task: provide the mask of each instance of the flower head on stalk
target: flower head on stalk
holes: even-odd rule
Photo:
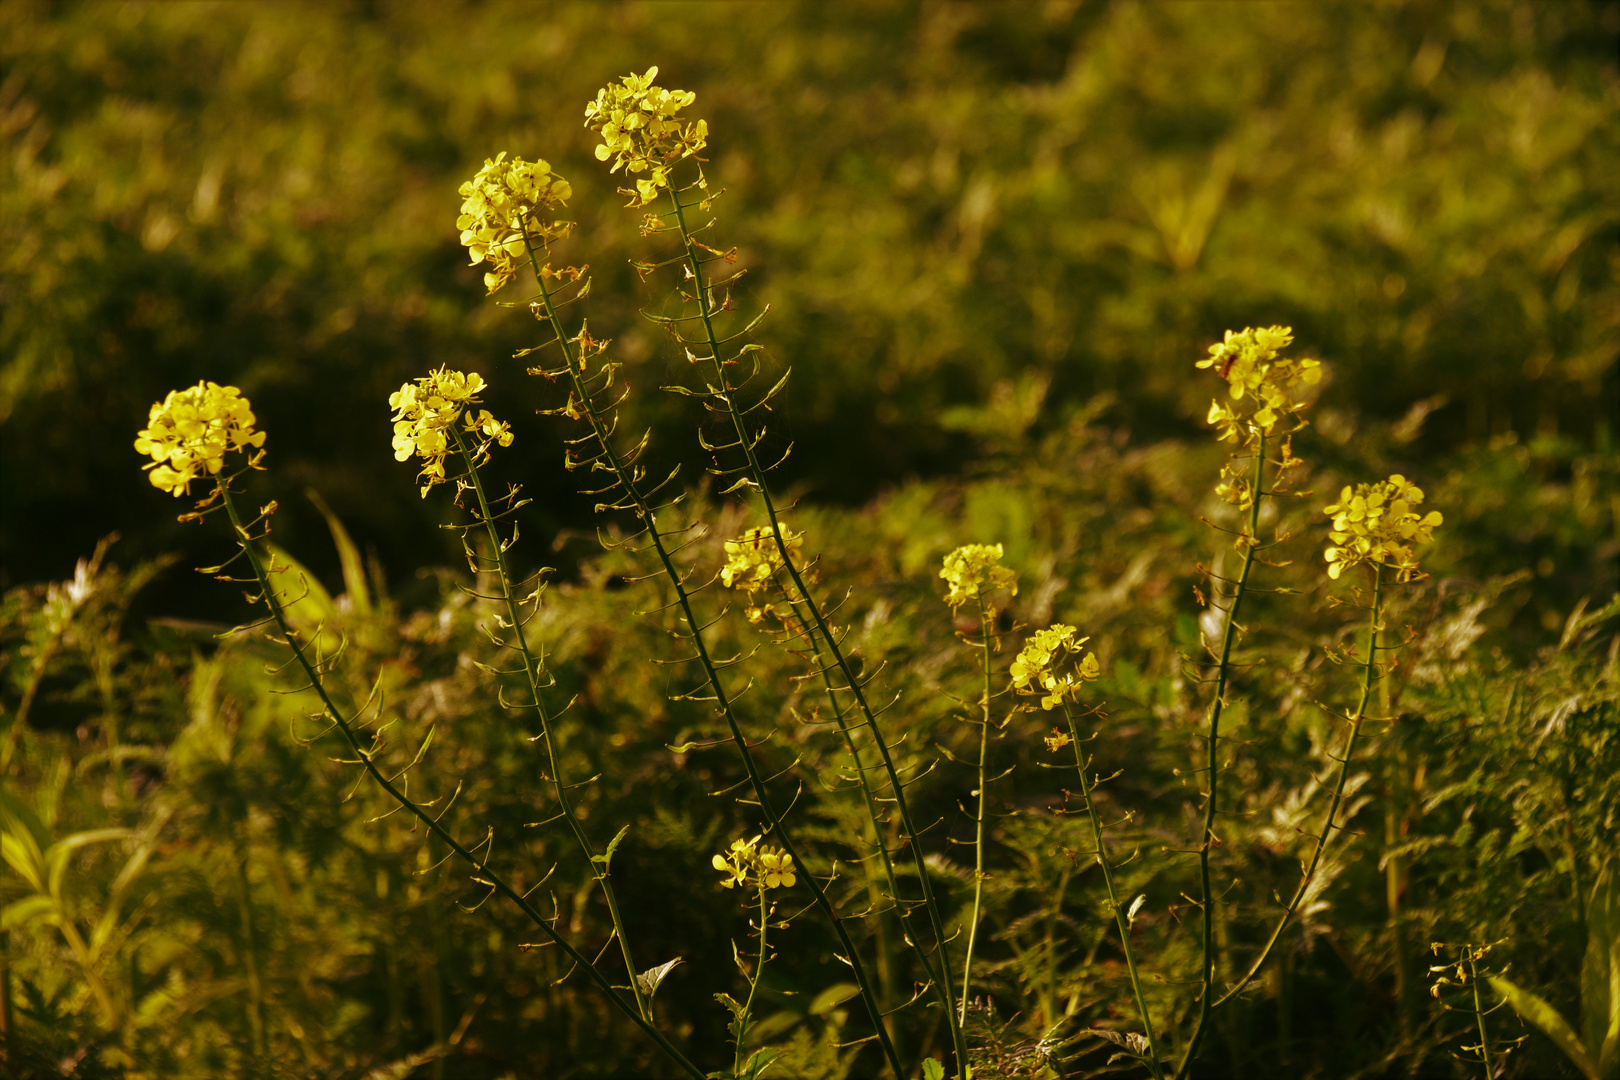
[[[1195,363],[1198,368],[1214,368],[1229,384],[1229,402],[1213,400],[1206,421],[1220,428],[1221,439],[1247,444],[1260,434],[1271,435],[1282,418],[1298,413],[1307,404],[1297,396],[1302,387],[1319,383],[1322,374],[1320,363],[1313,359],[1296,360],[1279,356],[1280,350],[1293,342],[1291,328],[1274,326],[1266,328],[1248,328],[1238,334],[1228,330],[1222,343],[1210,347],[1210,356]]]
[[[151,405],[148,426],[140,431],[133,445],[137,451],[154,459],[144,466],[153,485],[178,497],[189,492],[189,484],[203,475],[217,475],[224,467],[225,453],[262,448],[267,435],[254,431],[255,415],[238,388],[204,381],[189,389],[169,392],[164,401]]]
[[[1094,654],[1081,648],[1090,637],[1076,638],[1077,628],[1063,624],[1054,624],[1047,629],[1035,632],[1012,663],[1010,669],[1014,690],[1019,694],[1032,696],[1041,695],[1041,708],[1048,710],[1068,699],[1076,698],[1083,684],[1099,677],[1101,668]],[[1059,671],[1060,666],[1071,654],[1085,654],[1067,671]]]
[[[762,889],[791,887],[797,883],[792,856],[771,845],[761,843],[762,836],[733,841],[726,853],[712,856],[712,866],[724,875],[720,884],[727,889],[747,885]]]
[[[1431,542],[1434,529],[1443,523],[1443,516],[1435,510],[1421,516],[1412,509],[1422,503],[1425,493],[1401,475],[1394,474],[1386,481],[1343,487],[1338,502],[1324,509],[1332,521],[1330,536],[1332,543],[1325,553],[1330,578],[1337,579],[1345,569],[1364,562],[1395,568],[1399,581],[1406,582],[1424,576],[1414,554],[1413,545]]]
[[[612,160],[612,173],[623,169],[635,178],[636,189],[624,191],[645,206],[670,186],[669,172],[675,162],[697,154],[705,147],[708,131],[705,119],[684,120],[677,114],[695,101],[695,92],[666,89],[653,84],[658,72],[656,65],[640,76],[631,74],[601,89],[595,100],[585,106],[586,125],[603,139],[594,152],[599,161]]]
[[[464,199],[457,222],[461,243],[468,248],[472,264],[489,263],[484,282],[492,295],[516,276],[519,264],[527,258],[527,243],[544,244],[567,233],[568,223],[548,221],[539,215],[542,210],[561,208],[571,196],[570,183],[553,173],[545,160],[530,162],[501,153],[495,159],[486,159],[485,165],[473,179],[463,183],[458,191]]]
[[[973,544],[959,547],[945,556],[939,577],[946,581],[948,590],[945,601],[954,611],[969,600],[981,597],[995,589],[1004,589],[1011,595],[1017,595],[1017,573],[1010,568],[999,565],[1004,551],[1001,544],[991,545]]]
[[[773,584],[775,573],[784,566],[776,538],[775,525],[750,528],[739,537],[724,542],[727,561],[719,573],[722,586],[743,590],[748,596],[747,616],[750,622],[759,623],[770,609],[756,603],[756,594]],[[803,533],[795,533],[783,526],[785,546],[797,565],[803,542]]]
[[[426,480],[421,489],[424,498],[433,485],[445,481],[444,459],[454,447],[453,427],[460,419],[464,431],[478,440],[481,450],[493,443],[508,447],[514,438],[508,424],[496,419],[486,410],[473,410],[486,383],[478,373],[461,373],[442,366],[426,376],[404,384],[389,398],[394,424],[393,446],[396,460],[404,462],[414,455],[424,462],[418,478]]]

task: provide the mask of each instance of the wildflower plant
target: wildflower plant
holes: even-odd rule
[[[1504,971],[1489,967],[1485,962],[1495,945],[1470,943],[1450,944],[1435,942],[1429,946],[1435,956],[1444,958],[1442,963],[1430,966],[1431,994],[1447,1013],[1466,1013],[1473,1021],[1473,1032],[1462,1038],[1477,1038],[1477,1043],[1464,1042],[1453,1056],[1461,1061],[1479,1064],[1484,1080],[1494,1080],[1505,1066],[1502,1060],[1528,1037],[1524,1036],[1493,1045],[1486,1019],[1509,1003],[1505,999],[1488,1006],[1482,995],[1482,984],[1495,981]]]
[[[744,775],[730,787],[745,836],[710,858],[721,888],[746,897],[758,950],[732,950],[749,991],[742,1002],[721,993],[736,1048],[726,1078],[759,1077],[777,1051],[749,1044],[772,931],[811,911],[832,935],[890,1075],[916,1075],[901,1040],[915,1033],[949,1046],[950,1075],[964,1080],[988,1060],[968,1048],[969,1002],[1001,976],[979,953],[993,920],[991,801],[991,744],[993,733],[1040,745],[1013,720],[1026,714],[1065,718],[1043,739],[1050,754],[1070,753],[1077,782],[1054,815],[1086,814],[1090,850],[1068,851],[1048,936],[1055,940],[1067,882],[1096,863],[1110,914],[1088,954],[1116,935],[1141,1032],[1096,1029],[1156,1080],[1191,1076],[1210,1017],[1256,978],[1312,886],[1341,819],[1350,765],[1369,715],[1373,688],[1397,646],[1383,640],[1387,588],[1422,579],[1417,550],[1443,521],[1405,477],[1346,488],[1326,512],[1328,584],[1364,565],[1371,580],[1365,645],[1334,654],[1360,665],[1359,702],[1338,716],[1347,726],[1322,826],[1310,833],[1299,885],[1242,977],[1216,989],[1216,823],[1222,814],[1222,725],[1248,627],[1240,619],[1256,568],[1282,569],[1286,525],[1262,538],[1261,523],[1305,463],[1292,452],[1322,365],[1286,355],[1293,333],[1279,325],[1228,333],[1197,365],[1225,381],[1206,417],[1231,452],[1215,484],[1219,523],[1236,556],[1201,569],[1208,663],[1198,677],[1212,686],[1201,732],[1202,826],[1197,842],[1196,972],[1151,971],[1133,929],[1147,896],[1127,886],[1117,828],[1098,808],[1100,777],[1081,718],[1108,719],[1090,695],[1104,674],[1089,637],[1064,621],[1025,634],[1016,616],[1020,580],[1000,544],[965,544],[945,554],[937,572],[956,637],[977,653],[979,696],[957,699],[978,727],[972,877],[924,844],[935,824],[913,808],[941,793],[913,790],[934,766],[873,700],[883,665],[864,663],[821,580],[830,575],[773,490],[770,473],[782,459],[765,423],[792,370],[773,377],[755,334],[764,314],[738,314],[733,298],[735,252],[709,242],[718,192],[703,173],[708,124],[688,114],[696,95],[658,86],[655,68],[607,84],[585,110],[599,160],[634,180],[628,194],[649,242],[665,247],[636,265],[645,280],[673,270],[673,289],[647,316],[677,342],[689,375],[666,389],[701,406],[697,437],[710,473],[754,524],[723,540],[689,510],[678,469],[651,471],[648,436],[621,433],[618,408],[635,387],[609,341],[592,335],[582,310],[591,285],[586,266],[564,261],[572,185],[543,162],[499,153],[460,188],[459,236],[491,295],[522,279],[533,286],[520,303],[541,325],[541,340],[516,355],[558,395],[546,413],[580,424],[565,441],[563,464],[625,529],[602,532],[603,544],[632,560],[644,557],[666,602],[654,612],[686,648],[670,665],[693,674],[669,696],[707,710],[698,739],[669,748],[680,755],[729,744]],[[586,897],[600,893],[613,927],[595,960],[494,863],[495,836],[465,842],[452,794],[423,800],[409,786],[429,755],[432,730],[401,765],[380,695],[344,709],[327,686],[344,648],[290,612],[296,603],[265,540],[273,501],[252,517],[241,512],[242,476],[263,466],[265,436],[238,390],[205,382],[156,404],[136,443],[155,486],[178,497],[197,479],[213,483],[188,520],[224,510],[239,552],[212,574],[244,559],[255,587],[274,641],[287,649],[321,704],[317,717],[369,779],[489,892],[508,901],[686,1076],[703,1076],[659,1027],[651,999],[676,960],[641,970],[620,903],[612,862],[629,826],[605,843],[588,828],[577,790],[592,782],[567,775],[559,718],[567,711],[541,635],[542,576],[515,577],[507,553],[518,540],[519,484],[495,494],[485,475],[516,433],[485,406],[485,377],[440,366],[389,395],[394,457],[415,466],[421,494],[450,487],[460,536],[494,662],[476,664],[494,683],[494,701],[520,716],[549,805],[537,827],[560,821],[575,845]],[[789,703],[775,715],[753,715],[741,702],[756,680],[745,668],[764,647],[732,651],[725,609],[740,596],[743,618],[803,665],[780,688]],[[988,1022],[1005,1069],[1062,1069],[1061,1019],[1027,1047]],[[805,788],[818,782],[832,820],[862,824],[833,830],[791,816]],[[914,980],[909,1001],[894,993],[888,920],[897,920]],[[1192,1009],[1150,1011],[1152,979],[1170,987],[1192,984]],[[972,883],[971,902],[949,918],[938,882],[946,871]],[[808,770],[804,743],[846,756],[847,768]],[[1025,635],[1010,665],[997,664],[1003,634]],[[774,718],[791,715],[807,729],[787,737]],[[942,1080],[948,1069],[926,1057],[922,1075]],[[798,895],[808,902],[784,918],[777,906]],[[1185,1038],[1167,1027],[1183,1012],[1190,1022]]]

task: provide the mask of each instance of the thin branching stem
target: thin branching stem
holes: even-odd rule
[[[767,929],[769,921],[769,912],[765,886],[762,881],[758,886],[760,908],[759,935],[759,954],[757,963],[751,976],[749,993],[738,1021],[733,1076],[741,1076],[743,1068],[746,1038],[752,1014],[752,1008],[767,958]]]
[[[985,874],[984,865],[987,798],[987,766],[988,742],[991,725],[991,698],[992,662],[991,643],[993,610],[986,607],[981,590],[978,600],[981,635],[982,699],[981,734],[977,767],[974,897],[963,971],[963,985],[958,1014],[959,1024],[965,1025],[967,1008],[970,997],[972,966],[981,918]]]
[[[805,879],[817,905],[833,927],[868,1010],[884,1055],[896,1078],[904,1076],[865,967],[834,904],[795,847],[770,798],[700,627],[704,626],[694,613],[691,598],[657,523],[655,511],[640,486],[635,470],[613,446],[610,426],[592,398],[584,378],[581,359],[569,345],[569,341],[531,242],[527,252],[539,286],[542,309],[562,351],[573,389],[606,462],[643,525],[675,594],[720,714],[743,763],[751,787],[775,842],[799,865],[805,867]]]
[[[1242,991],[1261,969],[1274,949],[1309,888],[1334,830],[1339,809],[1342,804],[1351,761],[1363,726],[1378,666],[1377,659],[1379,634],[1382,628],[1383,565],[1374,563],[1374,588],[1368,630],[1366,659],[1362,671],[1362,683],[1357,708],[1350,718],[1350,728],[1339,764],[1332,797],[1320,832],[1314,835],[1312,856],[1295,891],[1266,944],[1243,977],[1214,1002],[1215,1007],[1223,1005]]]
[[[538,721],[539,735],[547,755],[550,779],[563,814],[592,872],[603,891],[628,975],[629,987],[640,1015],[651,1021],[650,1007],[642,991],[629,940],[611,880],[609,863],[601,859],[573,809],[553,739],[552,722],[542,695],[542,659],[529,648],[520,601],[515,597],[503,540],[499,532],[477,468],[477,454],[467,443],[463,432],[452,423],[450,427],[457,448],[466,465],[468,479],[477,499],[480,522],[484,525],[509,622],[512,641],[505,643],[518,652],[523,662],[533,710]]]
[[[1215,823],[1218,812],[1219,768],[1219,734],[1232,667],[1230,656],[1239,631],[1238,619],[1258,546],[1259,515],[1264,492],[1263,488],[1266,434],[1260,430],[1254,447],[1250,513],[1246,533],[1243,537],[1243,560],[1235,584],[1223,631],[1207,736],[1206,769],[1208,787],[1200,848],[1201,967],[1198,1017],[1177,1080],[1185,1076],[1196,1056],[1212,1006],[1215,950],[1214,931],[1215,900],[1211,877],[1211,853],[1216,842]]]
[[[947,940],[941,913],[899,773],[858,676],[825,617],[822,607],[808,588],[792,558],[776,506],[755,451],[747,423],[726,374],[720,352],[720,340],[714,324],[714,307],[695,240],[678,193],[671,189],[671,198],[685,253],[686,270],[691,277],[710,360],[714,366],[719,393],[714,396],[724,400],[738,446],[746,460],[746,477],[758,494],[768,518],[780,556],[799,595],[804,598],[816,630],[824,640],[873,736],[890,783],[904,833],[917,869],[923,897],[938,948],[943,955]],[[965,1075],[968,1061],[965,1041],[948,977],[936,983],[958,1063],[958,1075]]]
[[[1490,1044],[1485,1021],[1486,1011],[1480,995],[1480,979],[1476,967],[1476,955],[1472,945],[1465,945],[1464,951],[1473,1001],[1473,1006],[1480,1043],[1479,1047],[1485,1080],[1493,1080]]]
[[[1091,763],[1085,755],[1076,720],[1067,697],[1062,702],[1071,737],[1083,799],[1093,831],[1097,861],[1102,870],[1110,908],[1116,920],[1129,976],[1150,1052],[1150,1068],[1156,1080],[1163,1080],[1164,1074],[1157,1042],[1131,943],[1130,917],[1119,896],[1106,850],[1103,827],[1093,796],[1093,786],[1087,774]]]
[[[234,502],[226,478],[218,486],[238,543],[248,556],[261,590],[262,598],[282,636],[294,654],[322,704],[324,712],[376,784],[475,871],[474,880],[498,892],[517,906],[535,926],[582,970],[615,1007],[647,1034],[673,1063],[694,1080],[704,1080],[704,1074],[679,1051],[666,1037],[622,998],[589,959],[566,940],[524,896],[457,839],[425,808],[408,797],[381,771],[372,754],[362,744],[350,719],[335,705],[327,691],[319,664],[309,658],[305,647],[292,628],[250,530],[245,525]]]

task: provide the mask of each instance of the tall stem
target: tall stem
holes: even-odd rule
[[[767,931],[769,916],[765,885],[760,882],[759,889],[760,914],[759,931],[759,958],[750,981],[749,994],[738,1022],[738,1028],[733,1075],[740,1075],[743,1069],[745,1041],[752,1011],[752,1006],[767,958]]]
[[[755,452],[748,427],[727,377],[720,354],[720,341],[713,322],[714,312],[702,264],[678,192],[671,190],[671,199],[684,246],[686,267],[691,276],[710,360],[715,368],[717,384],[722,389],[714,395],[725,403],[739,448],[745,457],[747,476],[759,495],[773,531],[779,554],[800,596],[804,598],[816,628],[834,658],[872,734],[890,783],[908,845],[917,869],[924,901],[938,948],[944,954],[947,938],[920,842],[904,792],[904,785],[859,680],[815,599],[792,560],[776,507]],[[948,978],[936,984],[958,1061],[958,1072],[965,1075],[968,1061],[965,1042]]]
[[[1480,995],[1480,982],[1476,968],[1473,945],[1464,945],[1478,1034],[1480,1039],[1480,1051],[1485,1080],[1493,1080],[1490,1045],[1485,1020],[1486,1011]]]
[[[982,697],[981,734],[977,767],[974,898],[963,972],[963,985],[958,1017],[959,1023],[965,1025],[971,985],[971,971],[980,922],[985,875],[984,862],[987,795],[986,790],[988,739],[991,722],[990,710],[992,667],[990,614],[981,594],[978,599],[980,618],[983,680]]]
[[[421,806],[404,794],[381,770],[370,752],[362,745],[352,723],[332,701],[316,661],[311,660],[304,645],[293,631],[251,532],[241,518],[225,478],[217,485],[237,540],[248,557],[261,590],[262,598],[281,634],[292,651],[321,702],[326,715],[355,754],[359,763],[384,792],[476,871],[476,879],[508,899],[600,989],[610,1002],[655,1042],[663,1053],[693,1080],[704,1080],[704,1074],[672,1045],[662,1033],[622,999],[591,961],[558,933],[553,925],[517,890],[458,840]]]
[[[1093,830],[1097,861],[1102,870],[1110,906],[1116,921],[1134,995],[1151,1053],[1150,1069],[1156,1080],[1163,1080],[1161,1057],[1131,944],[1130,921],[1118,894],[1107,854],[1102,824],[1092,795],[1093,789],[1087,774],[1089,763],[1084,755],[1076,721],[1069,703],[1065,697],[1063,705],[1071,736],[1082,795]]]
[[[1215,822],[1218,812],[1219,768],[1219,732],[1231,670],[1231,654],[1238,632],[1238,619],[1258,544],[1258,520],[1264,492],[1264,456],[1267,440],[1266,433],[1257,432],[1251,481],[1251,502],[1242,562],[1225,622],[1216,672],[1215,694],[1211,703],[1206,760],[1208,787],[1199,853],[1201,926],[1201,985],[1198,1014],[1178,1078],[1186,1075],[1195,1057],[1208,1021],[1213,993],[1215,944],[1214,940],[1215,900],[1211,877],[1211,850],[1216,843]]]
[[[551,721],[541,693],[542,659],[534,655],[527,642],[520,606],[514,595],[503,543],[482,484],[474,452],[470,449],[460,428],[453,424],[450,428],[467,470],[479,506],[479,519],[485,528],[517,652],[522,659],[541,738],[545,748],[555,795],[572,832],[604,894],[627,971],[630,988],[638,1011],[643,1019],[651,1020],[651,1015],[637,977],[638,973],[610,877],[611,866],[599,860],[596,850],[575,814],[563,780],[551,728]]]
[[[526,246],[539,287],[543,310],[562,350],[572,386],[611,471],[642,521],[676,597],[710,687],[746,771],[751,788],[775,839],[798,865],[805,867],[805,880],[819,909],[832,925],[866,1005],[884,1055],[897,1080],[905,1075],[883,1022],[883,1015],[864,965],[835,906],[794,845],[773,804],[734,713],[734,708],[705,641],[681,572],[674,563],[663,534],[658,529],[655,510],[641,488],[635,468],[620,455],[611,442],[611,430],[591,398],[580,363],[572,349],[531,243]]]

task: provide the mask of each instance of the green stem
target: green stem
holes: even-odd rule
[[[897,1080],[904,1076],[866,970],[834,905],[795,847],[771,801],[707,645],[680,570],[675,564],[656,521],[656,512],[640,486],[637,471],[614,448],[609,427],[593,401],[536,258],[531,243],[527,252],[539,286],[543,309],[563,353],[572,386],[611,471],[644,524],[665,573],[672,586],[717,705],[744,766],[751,787],[775,840],[799,866],[805,867],[805,880],[818,907],[834,928],[871,1017],[880,1046]]]
[[[522,658],[535,714],[539,722],[540,736],[545,747],[555,794],[570,828],[604,894],[627,971],[631,992],[641,1017],[650,1021],[651,1015],[637,977],[639,970],[634,961],[613,886],[609,878],[610,866],[600,860],[594,847],[572,808],[561,773],[559,758],[553,741],[551,720],[541,694],[541,669],[544,659],[535,656],[528,645],[518,601],[514,596],[510,574],[504,555],[504,546],[482,484],[476,462],[477,454],[468,446],[461,429],[452,423],[450,427],[458,450],[462,456],[478,503],[480,521],[485,527],[517,651]]]
[[[1376,672],[1377,636],[1381,626],[1383,582],[1381,564],[1373,564],[1374,590],[1369,627],[1366,660],[1364,664],[1359,702],[1351,720],[1351,728],[1340,763],[1329,810],[1320,833],[1313,837],[1315,843],[1311,859],[1295,892],[1263,950],[1240,981],[1213,1003],[1219,1007],[1241,992],[1260,970],[1273,950],[1312,881],[1335,825],[1336,816],[1342,803],[1349,766],[1359,739]]]
[[[1208,789],[1199,854],[1201,926],[1201,984],[1198,1015],[1181,1068],[1177,1073],[1178,1080],[1188,1075],[1207,1025],[1213,993],[1215,945],[1214,938],[1214,895],[1211,876],[1211,851],[1217,841],[1214,828],[1218,810],[1219,770],[1219,732],[1231,670],[1231,655],[1238,633],[1238,619],[1258,545],[1258,520],[1263,496],[1264,458],[1267,436],[1262,430],[1255,445],[1251,483],[1251,501],[1242,562],[1225,622],[1217,667],[1215,691],[1211,704],[1206,759]]]
[[[713,322],[714,312],[697,249],[678,194],[672,188],[671,199],[684,247],[687,270],[691,274],[710,359],[715,368],[719,391],[714,395],[725,402],[739,448],[745,457],[747,476],[759,495],[773,531],[779,554],[800,596],[804,597],[818,632],[828,646],[872,734],[890,782],[908,845],[918,872],[924,902],[939,951],[945,953],[947,938],[920,841],[904,792],[904,786],[860,682],[830,627],[820,606],[807,587],[787,548],[785,532],[748,432],[747,424],[726,375],[720,353],[720,341]],[[937,984],[958,1062],[958,1072],[965,1075],[968,1060],[966,1046],[948,978]]]
[[[1161,1057],[1131,944],[1130,921],[1124,906],[1120,901],[1106,851],[1103,828],[1092,794],[1093,789],[1087,775],[1089,763],[1084,755],[1076,721],[1067,698],[1062,703],[1070,732],[1082,794],[1093,830],[1098,863],[1102,870],[1109,901],[1119,932],[1132,988],[1152,1057],[1150,1068],[1156,1080],[1163,1080]]]
[[[963,971],[963,985],[958,1016],[959,1023],[965,1025],[971,984],[971,971],[982,910],[986,813],[986,771],[988,748],[988,736],[991,725],[990,709],[992,669],[991,644],[991,617],[981,594],[978,598],[981,633],[983,688],[980,747],[977,768],[977,804],[976,813],[974,899]]]
[[[1493,1080],[1489,1041],[1485,1021],[1485,1009],[1480,996],[1480,981],[1476,970],[1473,946],[1464,945],[1478,1033],[1480,1040],[1480,1050],[1485,1080]]]
[[[733,1074],[740,1075],[743,1069],[745,1041],[752,1012],[752,1007],[767,957],[767,931],[769,916],[765,886],[760,882],[759,889],[760,912],[759,933],[759,959],[750,981],[750,990],[738,1023],[735,1060]]]
[[[410,799],[382,772],[370,752],[363,747],[349,719],[336,706],[325,687],[317,662],[311,660],[291,626],[250,530],[243,523],[228,486],[229,478],[222,478],[218,486],[237,541],[247,555],[261,589],[263,601],[321,701],[325,713],[357,757],[358,762],[378,786],[476,871],[476,879],[510,900],[599,988],[615,1007],[646,1033],[672,1062],[694,1080],[704,1080],[704,1074],[673,1046],[666,1037],[621,998],[592,962],[563,937],[527,899],[460,842],[423,807]]]

